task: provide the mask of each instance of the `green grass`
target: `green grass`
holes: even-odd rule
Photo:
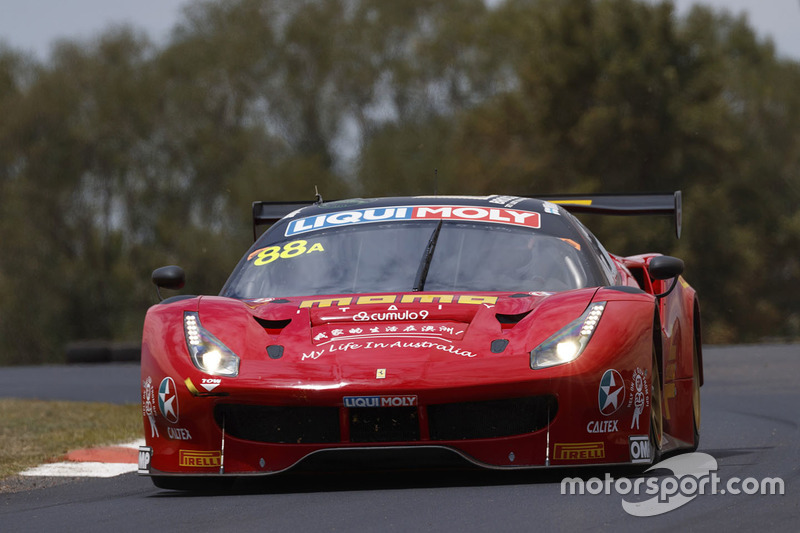
[[[28,468],[56,460],[71,450],[133,441],[143,435],[141,405],[121,405],[81,402],[0,399],[0,480],[16,474]]]

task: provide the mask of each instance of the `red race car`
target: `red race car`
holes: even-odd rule
[[[146,444],[139,452],[139,470],[161,488],[191,489],[244,475],[273,474],[287,470],[312,455],[331,459],[375,448],[414,453],[447,451],[480,466],[496,469],[652,463],[665,453],[697,449],[699,435],[702,365],[699,304],[695,292],[682,277],[683,261],[654,253],[626,257],[612,256],[570,211],[622,214],[671,214],[680,235],[681,195],[676,194],[563,197],[544,200],[511,196],[463,197],[405,197],[308,203],[254,203],[254,227],[274,223],[244,255],[218,296],[173,296],[150,308],[145,319],[141,360],[143,416]],[[182,288],[185,273],[177,266],[157,268],[152,279],[159,288]]]

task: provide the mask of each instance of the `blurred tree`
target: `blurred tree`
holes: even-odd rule
[[[312,198],[315,185],[328,200],[355,194],[538,194],[554,192],[625,192],[684,189],[685,238],[675,243],[666,220],[595,218],[588,221],[612,251],[625,254],[654,250],[674,253],[687,260],[687,279],[700,290],[708,341],[727,342],[800,335],[800,259],[800,63],[777,59],[772,44],[758,39],[744,19],[698,7],[680,19],[671,4],[629,0],[474,0],[385,2],[378,0],[201,0],[188,5],[168,44],[159,48],[131,28],[115,28],[88,42],[61,42],[46,65],[0,46],[0,226],[4,247],[0,265],[0,362],[14,363],[58,360],[65,341],[89,338],[136,339],[144,310],[156,300],[148,276],[156,266],[178,263],[188,269],[187,293],[215,293],[249,241],[251,201]]]

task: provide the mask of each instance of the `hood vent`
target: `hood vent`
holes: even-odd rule
[[[527,316],[533,310],[529,310],[524,312],[516,314],[504,314],[496,313],[496,318],[500,324],[509,325],[515,325]]]
[[[278,332],[287,326],[291,323],[291,319],[279,320],[269,320],[260,318],[255,316],[253,317],[265,330],[277,330]]]

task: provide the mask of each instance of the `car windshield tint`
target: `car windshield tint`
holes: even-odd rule
[[[437,222],[425,222],[373,224],[337,228],[310,233],[301,239],[292,238],[271,242],[259,242],[240,262],[222,292],[225,297],[250,298],[356,293],[412,291],[419,280],[419,274],[427,256],[430,262],[423,291],[560,291],[602,284],[598,266],[575,236],[567,238],[499,224],[443,222],[432,254],[426,254],[437,226]]]

